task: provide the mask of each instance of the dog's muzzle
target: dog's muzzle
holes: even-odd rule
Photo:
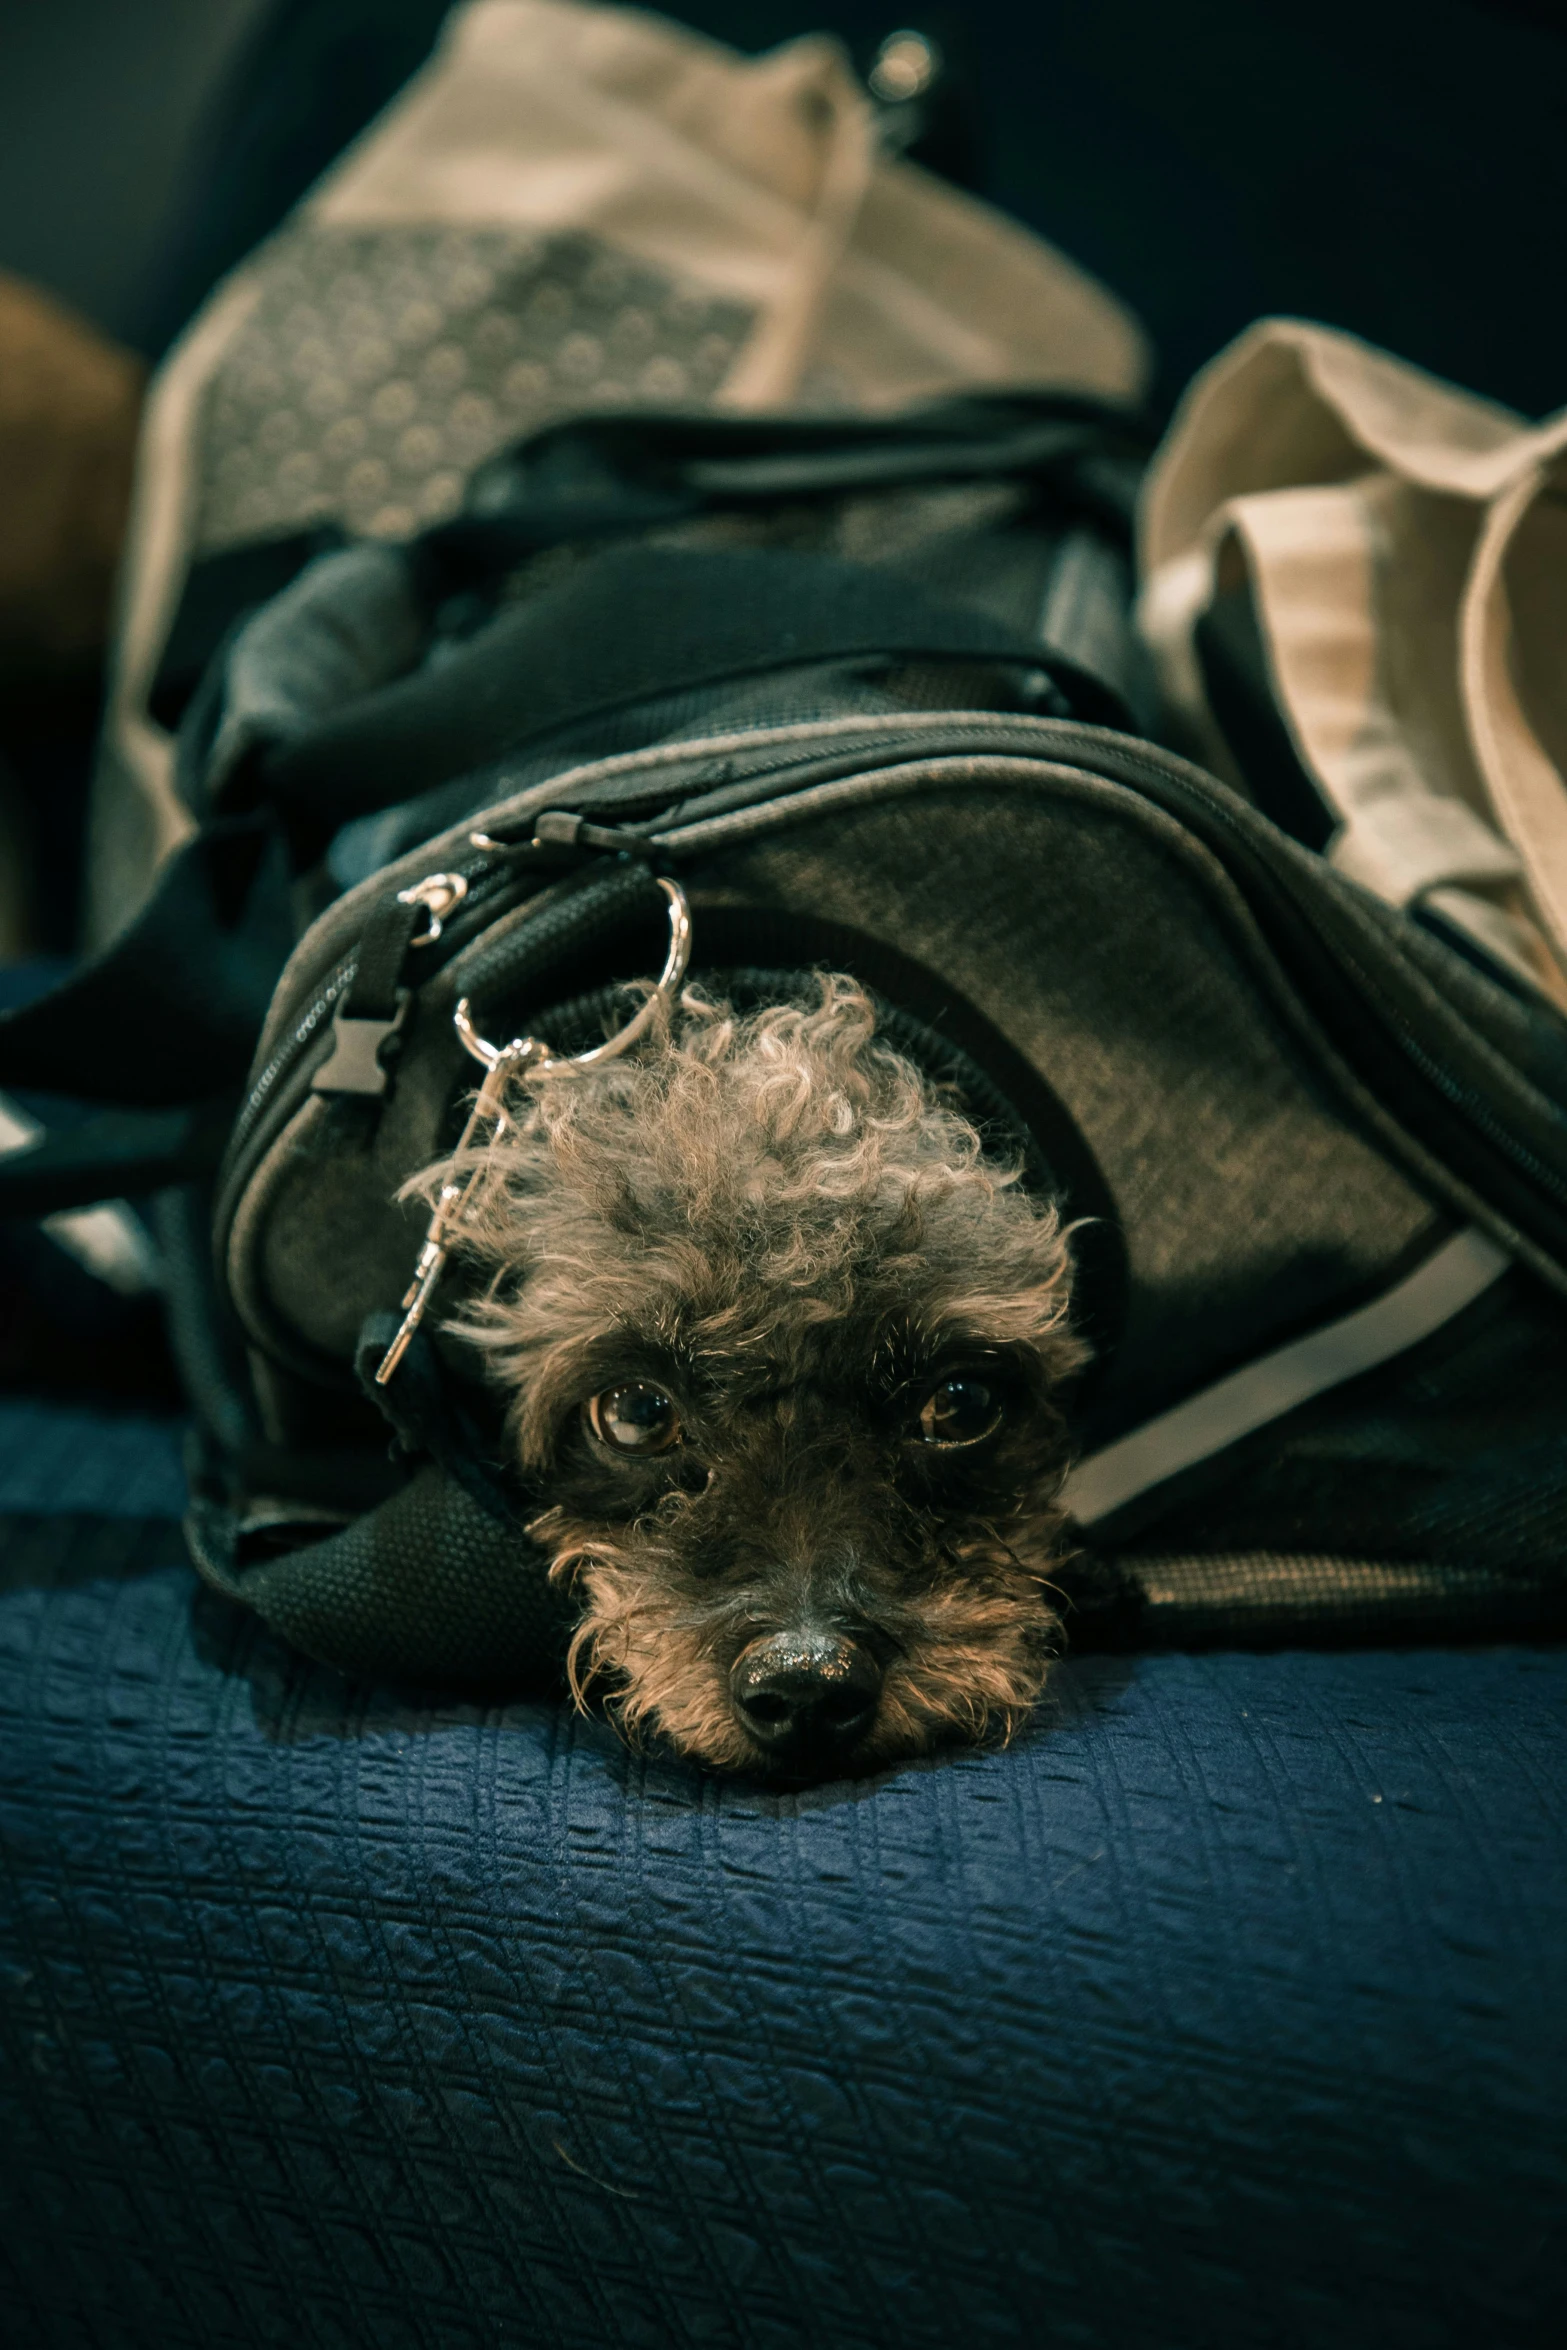
[[[836,1632],[811,1630],[773,1634],[751,1642],[741,1653],[730,1673],[730,1693],[738,1720],[770,1760],[789,1768],[809,1768],[845,1760],[871,1726],[883,1684],[880,1665],[866,1647]]]

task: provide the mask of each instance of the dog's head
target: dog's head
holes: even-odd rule
[[[462,1242],[474,1283],[459,1321],[508,1395],[508,1440],[539,1509],[529,1528],[582,1606],[570,1664],[578,1701],[597,1691],[626,1728],[655,1727],[693,1758],[718,1766],[813,1777],[1011,1728],[1038,1692],[1057,1630],[1048,1585],[1066,1453],[1054,1392],[1083,1355],[1068,1323],[1069,1253],[1058,1217],[985,1156],[976,1132],[909,1063],[876,1039],[874,1007],[853,982],[824,979],[819,1002],[743,1016],[693,997],[638,1059],[523,1082],[512,1095],[513,1124],[482,1161]]]

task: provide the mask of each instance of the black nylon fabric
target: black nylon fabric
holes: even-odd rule
[[[1081,517],[1112,537],[1130,543],[1139,475],[1157,436],[1148,418],[1070,393],[973,394],[882,417],[650,413],[573,417],[545,429],[480,469],[471,485],[465,514],[424,534],[417,559],[430,596],[470,590],[476,577],[498,576],[526,555],[564,542],[665,527],[705,512],[773,509],[782,501],[830,501],[869,491],[991,480],[1030,481],[1056,516]]]
[[[1148,828],[1125,792],[1079,793],[1051,803],[986,785],[983,770],[939,796],[871,800],[784,826],[687,865],[701,955],[719,958],[721,986],[737,952],[788,951],[791,936],[875,985],[890,955],[889,996],[962,1005],[1052,1092],[1093,1165],[1130,1255],[1127,1346],[1106,1356],[1080,1429],[1090,1447],[1401,1277],[1453,1228],[1350,1109],[1265,991],[1258,947],[1212,895],[1202,856],[1173,829]],[[1433,1407],[1429,1353],[1393,1369],[1389,1403],[1361,1384],[1240,1448],[1098,1535],[1073,1590],[1072,1637],[1081,1645],[1339,1640],[1381,1623],[1437,1638],[1474,1633],[1491,1595],[1499,1630],[1560,1622],[1562,1522],[1540,1498],[1567,1489],[1567,1404],[1552,1359],[1567,1360],[1559,1305],[1516,1284],[1498,1308],[1502,1343],[1464,1368],[1478,1324],[1457,1326],[1459,1382]],[[663,915],[633,868],[615,868],[496,922],[459,953],[441,988],[473,993],[489,1033],[569,1031],[579,1018],[556,1008],[587,910],[609,917],[588,961],[632,975],[657,963]],[[270,1307],[327,1354],[342,1350],[343,1269],[366,1213],[365,1174],[312,1130],[278,1158],[286,1182],[250,1252]],[[438,1147],[432,1095],[418,1142],[397,1091],[379,1128],[386,1151],[380,1191]],[[318,1655],[351,1653],[364,1600],[337,1579],[332,1623],[318,1616],[295,1633]],[[388,1303],[404,1282],[417,1237],[406,1231],[362,1278]],[[424,1633],[407,1618],[396,1635],[404,1671],[418,1667]],[[1255,1506],[1222,1516],[1231,1470]],[[371,1576],[384,1644],[395,1592]],[[1501,1415],[1492,1431],[1476,1415],[1481,1402]]]
[[[173,1106],[203,1099],[242,1079],[295,935],[281,844],[263,815],[220,818],[173,854],[143,914],[101,956],[50,994],[0,1018],[0,1085],[73,1095],[95,1101],[146,1107]]]
[[[105,1111],[43,1131],[33,1143],[0,1158],[0,1217],[31,1218],[91,1205],[109,1196],[138,1196],[182,1184],[218,1169],[232,1129],[235,1098],[227,1094],[197,1107],[154,1111],[135,1109]]]
[[[1431,1338],[1141,1496],[1095,1526],[1090,1547],[1062,1570],[1074,1646],[1104,1648],[1332,1645],[1374,1639],[1561,1638],[1567,1630],[1567,1322],[1555,1301],[1515,1270]]]
[[[535,736],[666,693],[830,660],[993,660],[1050,675],[1064,666],[1041,645],[983,614],[942,602],[884,571],[808,553],[636,548],[614,550],[590,561],[558,590],[507,609],[444,660],[383,688],[262,761],[260,784],[270,798],[330,828],[495,760]],[[1125,714],[1110,691],[1074,673],[1070,685],[1084,714],[1113,724]]]
[[[515,1521],[503,1521],[439,1466],[426,1463],[402,1491],[330,1538],[246,1564],[235,1514],[206,1497],[194,1499],[186,1532],[197,1568],[214,1588],[241,1602],[305,1653],[348,1674],[466,1690],[517,1693],[554,1689],[561,1682],[572,1620],[570,1604],[548,1584],[544,1558]]]
[[[205,1104],[242,1076],[294,937],[292,882],[308,876],[343,823],[432,791],[526,745],[593,721],[609,731],[649,706],[653,728],[698,719],[704,695],[775,675],[820,704],[824,666],[854,680],[857,663],[947,676],[952,691],[973,690],[974,666],[999,665],[978,687],[983,700],[1008,670],[1040,707],[1126,724],[1137,683],[1114,607],[1146,425],[1103,404],[1050,394],[964,399],[882,420],[617,416],[550,428],[483,470],[465,515],[403,550],[306,533],[229,550],[192,570],[151,696],[158,715],[181,724],[177,766],[189,805],[210,820],[169,863],[150,902],[122,938],[54,995],[0,1022],[0,1082],[147,1109]],[[155,1129],[100,1128],[104,1185],[201,1179],[212,1172],[209,1119]],[[1065,646],[1035,628],[1051,536],[1075,522],[1101,534],[1110,571],[1057,617]],[[84,1144],[0,1173],[0,1213],[25,1214],[95,1196]],[[702,516],[703,545],[623,546],[595,555],[595,539]],[[572,556],[578,575],[535,583],[508,605],[508,572],[541,547]],[[738,519],[763,543],[729,548],[710,539]],[[892,526],[902,557],[886,564],[877,516]],[[834,527],[839,510],[869,508],[847,538]]]
[[[1037,1124],[1043,1136],[1088,1115],[1114,1179],[1087,1153],[1107,1217],[1130,1216],[1135,1377],[1117,1376],[1112,1343],[1082,1425],[1103,1440],[1269,1344],[1282,1310],[1309,1328],[1391,1277],[1386,1268],[1429,1250],[1442,1225],[1323,1098],[1300,1097],[1292,1141],[1279,1123],[1288,1099],[1265,1074],[1274,1054],[1244,963],[1219,963],[1203,981],[1188,942],[1201,925],[1200,900],[1124,826],[1096,835],[1085,811],[1062,811],[1033,839],[1021,803],[979,792],[948,809],[893,803],[800,826],[730,855],[696,892],[698,938],[740,998],[798,990],[800,972],[734,972],[734,950],[807,945],[892,995],[957,1020],[956,1034],[983,1049],[988,1024],[953,978],[997,1015],[1023,1021],[1013,1068],[1049,1068],[1067,1098]],[[1059,1579],[1070,1596],[1069,1635],[1078,1647],[1203,1646],[1407,1635],[1430,1639],[1567,1628],[1567,1351],[1560,1305],[1520,1274],[1430,1343],[1161,1489],[1101,1529]],[[562,1008],[545,992],[570,953],[572,897],[556,904],[553,952],[538,921],[515,919],[461,960],[495,1034],[536,1027],[562,1049],[590,1041],[612,1008],[605,992]],[[378,1553],[366,1538],[298,1559],[296,1592],[329,1568],[331,1602],[289,1617],[310,1652],[337,1660],[355,1653],[367,1609],[403,1673],[418,1670],[426,1634],[373,1564]],[[658,926],[646,888],[625,872],[621,907],[595,953],[632,971],[656,952]],[[536,1662],[537,1649],[498,1640],[492,1602],[473,1585],[464,1603],[481,1610],[496,1687]],[[344,1244],[330,1221],[312,1258],[289,1266],[290,1295],[315,1298]],[[315,1149],[298,1157],[290,1245],[308,1239],[306,1208],[323,1202],[323,1162]],[[1160,1123],[1159,1093],[1178,1103],[1192,1035],[1201,1038],[1203,1090],[1178,1131]],[[1241,1189],[1220,1172],[1250,1122],[1260,1117],[1271,1138]],[[1060,1021],[1075,986],[1101,1022],[1069,1046]],[[1201,1225],[1169,1177],[1176,1163],[1206,1205]],[[1029,990],[1019,990],[1019,952],[1033,927]],[[412,1245],[406,1239],[384,1282],[393,1295]],[[1148,1388],[1150,1350],[1166,1360],[1163,1390]],[[1319,1227],[1310,1247],[1301,1220],[1309,1205]],[[426,1442],[458,1477],[450,1446]],[[1143,967],[1129,960],[1129,940],[1142,936]],[[580,901],[598,904],[613,871]],[[349,1182],[344,1214],[365,1196]],[[918,947],[925,964],[886,946]]]
[[[1100,1522],[1095,1535],[1109,1547],[1237,1554],[1268,1549],[1427,1563],[1435,1570],[1484,1569],[1503,1584],[1550,1575],[1567,1603],[1567,1315],[1527,1274],[1515,1269],[1422,1344],[1305,1405]]]
[[[385,1501],[385,1427],[355,1380],[355,1354],[384,1345],[424,1222],[399,1187],[451,1143],[474,1072],[451,1027],[462,994],[488,1034],[523,1033],[572,996],[658,968],[666,919],[644,860],[673,861],[692,894],[702,968],[841,966],[965,1053],[1085,1223],[1080,1302],[1097,1361],[1072,1403],[1088,1451],[1387,1287],[1472,1213],[1552,1279],[1567,1218],[1567,1032],[1338,882],[1235,795],[1094,717],[1124,717],[1126,450],[1100,417],[1010,417],[983,404],[942,443],[927,417],[859,428],[612,419],[548,434],[478,481],[470,514],[410,550],[354,548],[320,558],[229,643],[187,726],[193,803],[262,801],[198,835],[139,924],[101,964],[7,1032],[0,1075],[39,1068],[188,1127],[84,1139],[70,1181],[144,1164],[178,1175],[215,1124],[186,1108],[234,1077],[267,1022],[220,1190],[220,1283],[250,1342],[256,1413],[205,1412],[212,1459],[190,1525],[202,1572],[313,1654],[342,1667],[496,1688],[559,1671],[568,1606],[548,1589],[495,1456],[483,1397],[449,1387],[418,1350],[391,1416],[405,1452],[426,1464]],[[1438,1393],[1428,1357],[1292,1417],[1102,1527],[1077,1617],[1080,1638],[1252,1637],[1297,1562],[1275,1621],[1319,1633],[1372,1619],[1473,1624],[1489,1576],[1499,1623],[1535,1622],[1567,1539],[1567,1406],[1560,1306],[1512,1284],[1492,1325],[1465,1317]],[[318,854],[345,819],[462,793],[474,815],[518,790],[513,761],[543,796],[511,803],[518,848],[475,843],[461,821],[440,851],[470,882],[436,951],[411,951],[424,912],[397,900],[431,865],[402,863],[320,920],[271,1006],[290,896],[320,905],[333,883]],[[595,866],[553,886],[570,844],[530,863],[528,829],[549,804],[550,740],[595,751],[632,715],[628,736],[817,719],[843,716],[785,760],[659,750],[587,808]],[[399,1018],[376,1095],[325,1067],[338,1013]],[[187,1328],[181,1345],[198,1392],[218,1356]],[[594,539],[641,528],[654,540],[595,551]],[[36,1160],[28,1205],[55,1204]]]
[[[1056,1579],[1067,1600],[1065,1631],[1072,1651],[1085,1654],[1172,1650],[1188,1652],[1445,1644],[1472,1641],[1560,1641],[1567,1633],[1567,1595],[1556,1563],[1501,1577],[1491,1567],[1384,1557],[1369,1552],[1313,1554],[1278,1548],[1236,1554],[1141,1552],[1089,1554],[1071,1562]]]

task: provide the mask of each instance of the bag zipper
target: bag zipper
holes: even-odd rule
[[[1251,839],[1221,799],[1129,737],[1075,727],[1066,743],[1039,743],[1034,721],[978,714],[961,725],[836,737],[828,726],[815,747],[795,736],[782,756],[739,778],[712,773],[716,745],[692,744],[689,760],[712,777],[709,792],[670,805],[671,745],[649,760],[648,787],[665,798],[662,816],[624,830],[654,857],[718,849],[800,819],[799,798],[859,776],[864,789],[833,794],[836,807],[878,795],[887,766],[955,755],[998,755],[1075,768],[1092,779],[1129,787],[1172,815],[1210,849],[1215,830],[1228,838],[1221,863],[1256,917],[1256,884],[1292,915],[1293,947],[1343,981],[1372,1014],[1418,1076],[1466,1119],[1475,1133],[1558,1206],[1567,1207],[1567,1179],[1497,1119],[1487,1100],[1433,1057],[1426,1037],[1392,1004],[1359,963],[1333,953],[1290,885],[1289,859],[1267,856],[1265,843]],[[518,818],[499,802],[494,815],[473,818],[475,833],[493,824],[501,835],[488,853],[467,866],[445,865],[469,883],[422,972],[432,975],[546,877],[517,857],[525,841],[503,837]],[[341,962],[254,1082],[237,1120],[227,1159],[234,1170],[280,1087],[354,978],[356,957]],[[580,807],[594,807],[591,771],[561,779],[563,793]],[[615,801],[637,798],[630,761],[616,760]]]

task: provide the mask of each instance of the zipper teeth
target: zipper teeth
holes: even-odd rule
[[[1523,1139],[1498,1122],[1485,1099],[1433,1057],[1379,983],[1365,971],[1358,955],[1328,946],[1329,954],[1337,953],[1343,968],[1350,972],[1362,1001],[1379,1013],[1385,1031],[1429,1084],[1499,1150],[1558,1203],[1567,1203],[1567,1188],[1558,1172],[1538,1156]],[[1225,807],[1202,800],[1181,777],[1167,778],[1189,802],[1194,799],[1250,852],[1252,847]],[[1292,893],[1287,894],[1292,911],[1299,911]]]
[[[237,1119],[231,1148],[236,1151],[244,1147],[278,1082],[315,1033],[326,1015],[350,987],[357,972],[357,956],[351,956],[339,965],[294,1029],[282,1040],[255,1081]],[[487,908],[501,894],[510,877],[503,867],[488,872],[481,864],[464,907],[464,915]],[[449,958],[444,956],[430,966],[433,974]],[[463,938],[455,939],[451,952],[461,952]]]
[[[307,1043],[325,1015],[351,984],[357,969],[357,958],[351,958],[339,966],[297,1026],[279,1046],[256,1080],[236,1122],[232,1148],[241,1148],[275,1083],[300,1049]]]
[[[1388,1004],[1381,990],[1361,976],[1355,965],[1364,1000],[1382,1009],[1384,1022],[1406,1054],[1437,1092],[1461,1111],[1503,1153],[1538,1183],[1541,1189],[1560,1204],[1567,1204],[1567,1187],[1559,1173],[1533,1151],[1528,1144],[1497,1121],[1485,1100],[1433,1058],[1396,1010]]]
[[[1482,1099],[1432,1060],[1403,1019],[1352,962],[1362,1000],[1377,1005],[1386,1031],[1438,1092],[1462,1112],[1508,1158],[1526,1171],[1550,1196],[1567,1197],[1559,1178],[1519,1138],[1497,1123]],[[342,963],[297,1026],[279,1046],[251,1090],[235,1128],[233,1148],[244,1146],[276,1083],[356,975],[357,957]],[[1250,856],[1255,850],[1223,808],[1195,793],[1184,779],[1143,758],[1134,763],[1179,800],[1194,801],[1210,819],[1217,819]],[[777,803],[724,812],[707,821],[715,828],[714,847],[726,826],[744,833],[759,832],[790,819],[790,796]],[[475,873],[464,913],[468,918],[505,894],[511,877],[504,867],[487,873],[482,862]],[[774,772],[785,778],[792,767],[809,762],[809,749],[784,758]],[[895,753],[903,747],[893,731],[865,748],[873,753],[884,748]],[[884,766],[863,777],[866,796],[874,796]],[[748,781],[765,781],[766,768]],[[471,933],[471,919],[464,919],[462,930]],[[461,943],[454,941],[452,953],[461,952]],[[855,797],[851,786],[843,800]],[[432,971],[449,959],[443,955]]]
[[[1357,960],[1346,959],[1363,1002],[1379,1011],[1385,1032],[1426,1080],[1506,1157],[1557,1202],[1567,1202],[1567,1185],[1523,1140],[1497,1121],[1482,1097],[1434,1060],[1400,1013],[1388,1003],[1382,989],[1364,976]],[[723,813],[710,820],[713,830],[706,845],[721,846],[723,828],[729,824],[744,835],[760,833],[789,818],[788,802]],[[1252,848],[1222,808],[1199,800],[1198,805],[1222,820],[1248,851]],[[1188,800],[1194,797],[1178,777],[1160,778],[1181,788]],[[864,778],[865,795],[873,795],[877,778],[873,774]],[[850,784],[838,804],[850,804],[857,795]],[[674,827],[669,838],[678,839],[678,827]]]
[[[1339,950],[1342,966],[1349,971],[1363,1001],[1379,1012],[1385,1030],[1432,1086],[1498,1148],[1558,1203],[1567,1203],[1567,1187],[1559,1173],[1539,1157],[1523,1139],[1498,1122],[1486,1100],[1431,1055],[1398,1008],[1390,1002],[1383,987],[1365,971],[1358,954]],[[1211,812],[1249,849],[1228,811],[1214,803]],[[1174,779],[1188,798],[1194,796],[1182,779]]]
[[[504,864],[490,864],[483,861],[471,869],[454,867],[469,883],[468,894],[461,904],[460,919],[446,922],[445,933],[453,942],[446,951],[433,959],[430,967],[438,970],[462,950],[474,927],[471,919],[474,913],[486,908],[505,891],[514,877]]]

